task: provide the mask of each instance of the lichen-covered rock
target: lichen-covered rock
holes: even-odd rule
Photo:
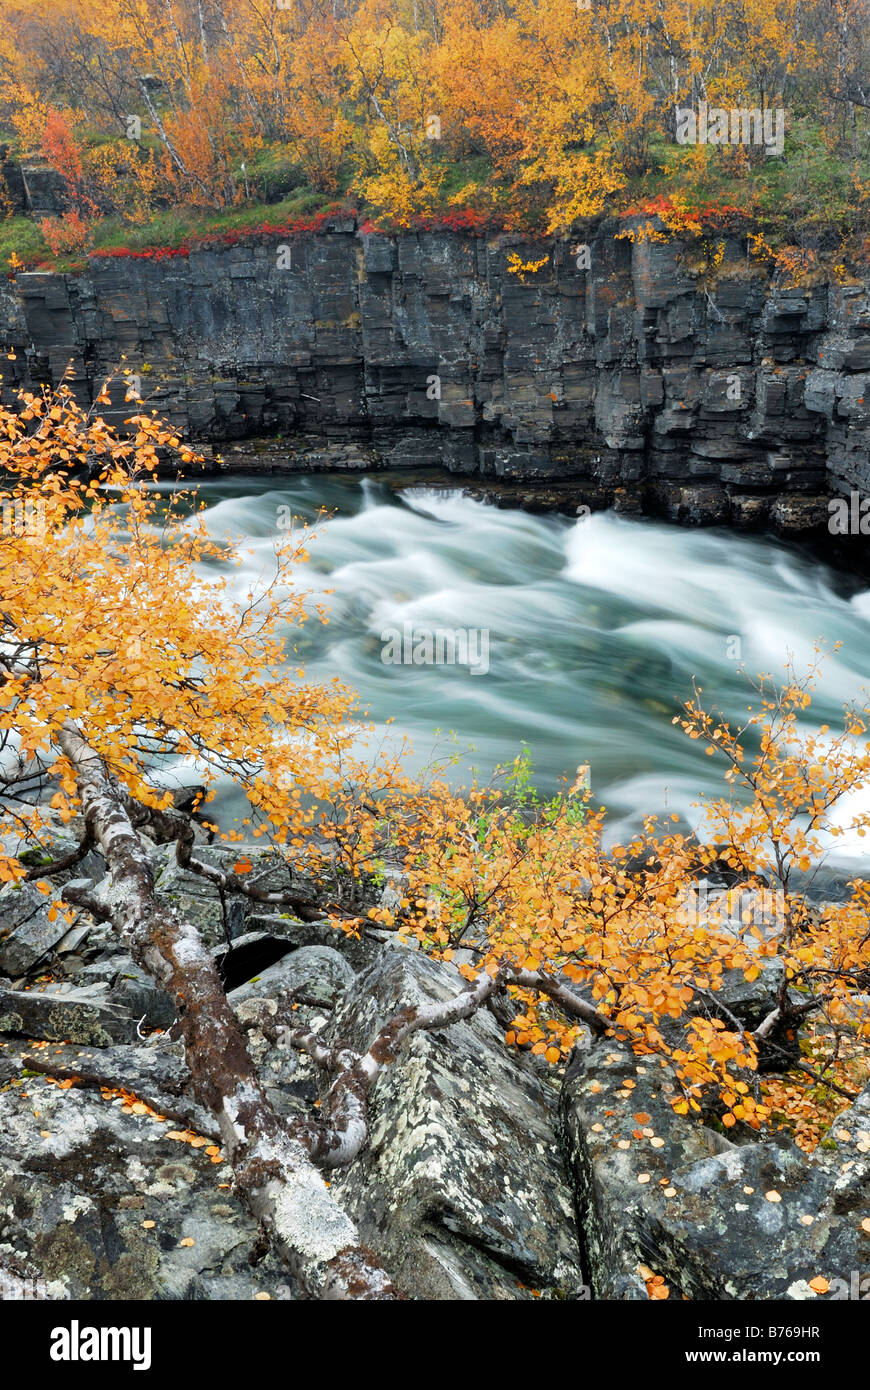
[[[68,1293],[61,1281],[46,1281],[38,1270],[27,1261],[13,1254],[7,1249],[0,1247],[0,1301],[60,1301],[68,1298]]]
[[[326,946],[314,944],[299,947],[246,983],[230,991],[228,997],[241,1022],[253,1017],[260,1000],[272,1000],[292,992],[299,996],[300,1002],[294,1016],[299,1027],[321,1028],[327,1015],[355,978],[354,970],[338,952]],[[284,1045],[271,1043],[255,1028],[247,1033],[248,1046],[258,1068],[263,1086],[276,1114],[288,1118],[311,1112],[319,1097],[321,1076],[318,1069],[308,1056]]]
[[[865,1093],[834,1125],[834,1152],[821,1147],[811,1159],[781,1137],[735,1144],[691,1117],[676,1115],[669,1103],[670,1089],[656,1058],[638,1058],[622,1046],[602,1043],[574,1055],[563,1090],[562,1111],[566,1145],[574,1176],[593,1289],[598,1298],[619,1299],[644,1296],[638,1270],[644,1265],[664,1277],[672,1295],[698,1299],[804,1299],[818,1296],[809,1282],[820,1277],[829,1280],[867,1274],[870,1240],[861,1223],[870,1215],[870,1091]]]
[[[574,1051],[564,1081],[561,1099],[561,1117],[566,1153],[576,1190],[577,1209],[593,1290],[598,1298],[647,1297],[637,1271],[640,1264],[653,1264],[643,1256],[643,1203],[648,1190],[670,1185],[671,1172],[689,1162],[732,1147],[721,1135],[689,1118],[676,1115],[669,1100],[674,1091],[655,1058],[639,1058],[629,1048],[608,1039]]]
[[[91,1044],[62,1044],[50,1049],[51,1073],[58,1077],[73,1075],[84,1085],[119,1084],[157,1111],[203,1134],[218,1135],[216,1120],[194,1099],[189,1071],[183,1058],[183,1045],[161,1038],[158,1044],[140,1045],[115,1044],[101,1049]],[[33,1071],[45,1069],[45,1059],[31,1042],[14,1039],[0,1042],[0,1087]]]
[[[271,912],[252,910],[246,919],[247,941],[257,932],[262,936],[286,941],[296,948],[318,945],[339,952],[344,960],[355,970],[366,968],[379,953],[381,944],[374,931],[367,929],[364,937],[347,935],[327,921],[300,921],[289,910],[282,912]],[[227,958],[222,949],[216,953],[222,961]]]
[[[79,987],[63,984],[49,984],[38,989],[14,990],[0,986],[0,1032],[47,1040],[65,1040],[105,1047],[114,1042],[130,1042],[136,1039],[136,1021],[128,1008],[111,997],[107,986],[98,984]]]
[[[208,945],[215,946],[257,926],[251,919],[254,915],[282,914],[281,907],[259,908],[256,902],[228,892],[222,905],[216,885],[205,876],[179,867],[174,845],[155,847],[153,857],[156,888],[159,897],[176,909],[195,925]],[[290,891],[303,898],[314,899],[314,889],[300,878],[280,855],[256,845],[239,845],[233,849],[212,845],[197,845],[195,858],[215,868],[230,872],[238,859],[246,859],[252,866],[246,881],[264,891]],[[290,909],[286,909],[285,916],[278,918],[290,923],[296,920]]]
[[[24,882],[17,884],[7,884],[0,892],[0,974],[13,978],[23,977],[48,955],[69,929],[68,921],[57,911],[50,916],[51,896],[42,895],[33,883]]]
[[[125,1009],[138,1023],[140,1028],[166,1030],[173,1024],[177,1015],[177,1007],[173,998],[159,987],[147,973],[131,960],[124,962],[113,978],[109,994],[111,1002]]]
[[[23,1083],[0,1090],[0,1265],[33,1271],[52,1297],[104,1300],[195,1299],[249,1299],[264,1291],[274,1298],[293,1297],[285,1267],[271,1254],[258,1250],[257,1226],[226,1187],[226,1166],[212,1163],[204,1150],[167,1138],[174,1123],[158,1123],[148,1116],[129,1115],[94,1091],[75,1089],[62,1091],[30,1076]],[[255,1265],[249,1260],[254,1251],[263,1256]]]
[[[349,1170],[334,1177],[332,1192],[358,1223],[362,1233],[407,1292],[425,1299],[513,1299],[531,1296],[530,1289],[552,1296],[577,1297],[583,1281],[572,1203],[554,1133],[556,1093],[528,1064],[507,1051],[499,1025],[485,1012],[441,1032],[415,1034],[379,1079],[372,1097],[370,1145]],[[380,1026],[402,1006],[454,996],[464,985],[457,972],[411,951],[389,950],[353,982],[329,1031],[357,1048],[367,1046]]]
[[[155,885],[158,896],[194,925],[209,946],[225,938],[224,911],[215,885],[200,875],[181,869],[177,862],[174,845],[160,847],[155,853]],[[197,847],[197,857],[205,859],[216,867],[226,868],[223,855],[217,849]]]
[[[673,1172],[669,1190],[677,1194],[670,1198],[653,1189],[643,1204],[640,1247],[647,1263],[664,1276],[671,1287],[693,1299],[805,1299],[820,1296],[810,1285],[814,1279],[850,1281],[854,1270],[860,1282],[870,1271],[870,1242],[860,1223],[870,1215],[870,1165],[856,1154],[833,1167],[810,1161],[793,1144],[749,1143]]]
[[[306,1002],[316,1002],[331,1008],[354,978],[354,971],[347,961],[336,951],[324,945],[300,946],[244,984],[231,991],[228,997],[234,1007],[251,998],[275,998],[280,995],[293,992],[305,996]]]

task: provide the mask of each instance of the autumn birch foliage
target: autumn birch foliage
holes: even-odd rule
[[[231,548],[211,541],[197,520],[172,503],[166,511],[150,483],[160,451],[189,467],[193,456],[162,423],[148,415],[132,416],[133,438],[120,441],[96,415],[85,416],[63,388],[56,398],[27,395],[21,414],[3,413],[0,468],[14,480],[7,497],[29,506],[39,525],[11,528],[0,549],[0,619],[3,629],[4,708],[0,718],[9,784],[47,774],[56,788],[51,805],[67,816],[76,808],[75,779],[56,745],[56,733],[70,719],[132,797],[146,806],[166,806],[169,795],[158,791],[148,776],[165,759],[194,759],[209,786],[220,773],[237,778],[279,839],[311,823],[302,805],[305,796],[331,796],[347,771],[339,762],[358,730],[348,719],[354,698],[338,681],[322,688],[302,679],[283,632],[308,620],[304,594],[287,577],[305,555],[303,536],[276,542],[273,572],[237,607],[227,601],[227,579],[214,568],[232,562]],[[15,877],[15,864],[0,861],[0,876]],[[15,813],[38,821],[39,811]]]
[[[65,820],[84,814],[88,837],[102,846],[118,893],[67,900],[109,918],[145,968],[176,995],[202,1100],[226,1123],[222,1097],[242,1089],[254,1105],[244,1135],[259,1134],[286,1193],[291,1139],[313,1163],[348,1162],[367,1141],[369,1098],[381,1072],[415,1030],[449,1025],[489,1006],[504,1023],[507,1043],[560,1064],[585,1033],[624,1039],[663,1070],[675,1110],[733,1127],[764,1125],[771,1111],[765,1076],[788,1076],[790,1088],[847,1101],[867,1081],[869,884],[857,879],[846,902],[810,908],[802,895],[807,876],[823,858],[828,837],[865,832],[869,816],[841,808],[870,781],[867,707],[848,708],[842,729],[807,729],[813,677],[758,678],[741,728],[708,709],[696,690],[676,719],[722,765],[725,795],[709,802],[698,834],[651,816],[625,845],[605,845],[605,815],[581,775],[557,797],[541,798],[524,757],[489,784],[460,789],[437,777],[412,781],[395,746],[369,750],[353,694],[339,682],[309,684],[293,653],[293,634],[300,624],[329,616],[309,605],[297,579],[307,540],[303,532],[277,540],[270,567],[241,602],[228,593],[226,569],[240,558],[234,545],[210,539],[193,509],[156,491],[157,463],[194,467],[192,452],[154,415],[134,414],[122,439],[99,418],[103,398],[85,413],[64,388],[56,395],[24,395],[19,412],[0,413],[0,471],[7,478],[5,501],[37,524],[6,527],[0,548],[2,879],[34,877],[18,853],[21,844],[46,847],[45,805]],[[174,845],[179,865],[211,879],[221,891],[332,919],[338,929],[393,928],[437,959],[456,962],[467,984],[442,1015],[399,1010],[367,1052],[335,1054],[282,1013],[259,1022],[316,1059],[328,1080],[322,1109],[282,1139],[251,1077],[249,1059],[193,929],[158,902],[147,860],[135,854],[134,818]],[[244,857],[227,871],[198,861],[189,818],[177,811],[155,775],[168,758],[193,762],[209,797],[219,776],[234,780],[251,802],[250,824],[227,838],[262,837],[315,887],[316,903],[257,888]],[[274,1190],[251,1160],[249,1140],[226,1134],[255,1208],[275,1222]],[[721,1002],[728,980],[774,979],[751,1025]],[[736,910],[722,897],[697,910],[698,884],[724,871],[743,895]],[[402,872],[400,901],[393,907],[369,905],[388,865]],[[234,1074],[216,1069],[215,1019],[233,1040]],[[51,895],[51,865],[37,872]],[[189,992],[210,1007],[189,1009]],[[757,916],[752,900],[775,905]],[[309,1271],[313,1288],[330,1281]]]
[[[852,213],[867,209],[868,0],[743,0],[735,7],[704,0],[516,0],[508,7],[494,0],[285,0],[99,0],[4,0],[4,25],[0,35],[0,125],[13,133],[19,155],[43,148],[61,174],[68,170],[70,147],[79,150],[75,194],[134,224],[171,202],[214,211],[262,200],[273,170],[287,165],[286,192],[304,182],[319,194],[347,197],[392,226],[468,208],[516,229],[566,233],[577,221],[624,209],[636,199],[639,179],[664,177],[700,207],[708,203],[710,174],[730,171],[738,181],[762,169],[768,156],[758,146],[680,147],[673,139],[677,107],[787,109],[787,137],[797,145],[793,208],[808,200],[800,180],[812,176],[812,163],[836,156]],[[87,216],[79,208],[53,223],[53,235],[85,247]],[[753,215],[752,184],[739,194],[742,209]],[[141,123],[141,138],[127,139],[130,117]],[[817,179],[809,201],[828,198]]]
[[[824,858],[826,844],[848,832],[864,836],[870,816],[840,808],[870,780],[867,708],[847,707],[842,729],[806,733],[801,724],[817,669],[800,680],[790,668],[782,685],[765,676],[751,684],[757,699],[741,729],[705,710],[698,690],[677,721],[722,764],[727,794],[705,805],[700,837],[648,817],[632,841],[604,850],[604,812],[581,787],[542,803],[532,791],[521,759],[499,792],[477,788],[463,795],[442,783],[430,787],[425,824],[404,825],[397,811],[398,839],[408,837],[408,891],[397,918],[403,930],[446,960],[464,951],[463,972],[472,980],[480,969],[502,976],[518,1009],[507,1040],[559,1063],[579,1037],[582,1026],[532,979],[525,988],[511,970],[560,979],[589,1002],[613,1033],[656,1059],[673,1077],[672,1101],[677,1112],[716,1114],[727,1129],[740,1121],[757,1129],[771,1111],[758,1078],[760,1054],[766,1071],[791,1071],[845,1102],[870,1076],[870,1012],[866,992],[870,974],[870,884],[857,878],[846,901],[810,908],[802,891]],[[749,1030],[718,1000],[729,971],[751,983],[774,968],[779,982],[763,1017]],[[727,893],[701,900],[700,885],[724,870],[733,885]],[[802,1061],[795,1041],[806,1026],[814,1039]]]

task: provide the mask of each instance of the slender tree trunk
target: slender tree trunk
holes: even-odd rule
[[[361,1245],[355,1225],[335,1202],[301,1142],[288,1135],[266,1097],[210,955],[193,926],[156,902],[151,864],[128,815],[124,796],[75,725],[67,722],[58,735],[59,746],[75,772],[87,827],[104,854],[112,881],[104,912],[139,964],[176,1000],[196,1099],[215,1117],[243,1201],[262,1223],[304,1292],[313,1299],[395,1299],[401,1297],[372,1253]]]

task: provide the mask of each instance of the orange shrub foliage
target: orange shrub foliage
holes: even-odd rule
[[[148,195],[219,208],[262,194],[276,165],[292,164],[288,185],[296,178],[333,197],[352,191],[386,219],[403,226],[447,199],[518,227],[535,213],[541,230],[559,231],[622,202],[627,181],[654,168],[687,174],[689,187],[700,191],[713,163],[737,176],[749,173],[767,158],[759,148],[678,147],[673,141],[675,108],[701,100],[727,108],[782,107],[789,111],[788,135],[802,117],[818,126],[820,145],[851,159],[866,131],[863,90],[870,59],[866,6],[831,5],[828,0],[743,0],[739,16],[713,0],[610,0],[605,4],[558,0],[415,0],[285,0],[280,4],[225,0],[215,7],[191,0],[100,1],[5,0],[0,49],[0,118],[16,131],[24,149],[37,145],[72,184],[89,180],[83,141],[121,140],[132,116],[141,121],[143,148],[159,155],[159,184]]]
[[[40,227],[43,235],[54,255],[59,256],[84,250],[89,244],[91,230],[76,211],[70,211],[57,218],[45,218],[41,220]]]
[[[564,794],[542,801],[521,758],[494,785],[458,789],[441,780],[414,780],[403,774],[400,748],[367,755],[352,693],[340,684],[310,685],[293,654],[292,631],[312,614],[292,572],[305,555],[305,533],[276,540],[274,565],[242,605],[230,602],[216,560],[229,564],[237,553],[149,487],[160,454],[191,464],[191,453],[154,415],[134,414],[130,439],[112,433],[95,410],[85,414],[63,389],[56,398],[26,394],[19,413],[0,408],[0,474],[11,479],[4,501],[40,502],[41,526],[13,528],[0,545],[0,616],[5,654],[0,665],[0,745],[19,750],[11,781],[43,777],[52,808],[67,819],[78,810],[75,777],[56,745],[57,729],[71,718],[129,794],[147,807],[169,804],[152,780],[153,767],[167,757],[195,760],[210,799],[219,776],[230,776],[252,804],[248,835],[266,835],[294,866],[321,880],[347,931],[364,886],[389,863],[402,865],[405,885],[397,911],[372,907],[369,918],[395,928],[441,960],[467,951],[461,971],[469,980],[507,965],[560,980],[594,1006],[609,1031],[663,1068],[678,1113],[717,1113],[725,1127],[762,1125],[774,1109],[810,1130],[822,1097],[847,1096],[867,1082],[870,1038],[867,998],[870,882],[858,878],[847,901],[811,908],[801,894],[801,879],[822,859],[828,839],[868,830],[870,812],[842,813],[842,803],[870,784],[870,709],[847,707],[842,728],[806,732],[815,672],[754,682],[754,703],[738,729],[705,708],[697,689],[676,720],[723,765],[725,793],[707,802],[698,836],[650,816],[629,843],[604,848],[605,814],[580,776]],[[507,1041],[560,1063],[578,1037],[578,1023],[533,982],[511,985],[515,1016]],[[767,1019],[752,1032],[717,1002],[730,971],[751,982],[773,969],[779,980]],[[696,884],[723,864],[767,907],[762,914],[721,903],[698,909]],[[38,842],[46,819],[40,806],[0,802],[0,830]],[[769,1068],[788,1075],[787,1084],[766,1092],[758,1085],[758,1060],[767,1047]],[[17,880],[26,870],[7,840],[0,858],[0,880]],[[803,1054],[786,1045],[812,1026]]]

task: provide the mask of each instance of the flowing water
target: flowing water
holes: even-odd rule
[[[695,825],[698,794],[722,789],[721,769],[671,721],[681,701],[691,695],[693,677],[726,714],[738,717],[752,697],[737,668],[780,674],[790,652],[801,670],[810,660],[816,640],[844,644],[827,664],[815,714],[835,727],[840,707],[870,683],[870,590],[818,562],[796,546],[716,529],[691,530],[601,512],[581,521],[497,507],[458,492],[377,477],[309,475],[206,480],[197,488],[211,534],[241,537],[247,556],[231,582],[240,596],[273,565],[273,543],[282,520],[292,515],[311,520],[327,508],[298,581],[330,606],[330,624],[308,623],[296,645],[310,677],[339,677],[357,689],[375,724],[411,737],[414,768],[454,748],[460,754],[452,777],[462,781],[473,768],[485,776],[528,746],[539,787],[553,790],[581,764],[589,764],[595,800],[609,808],[612,836],[622,836],[647,812],[674,811]],[[391,635],[450,628],[486,634],[488,663],[467,664],[384,664]],[[838,857],[857,863],[860,841],[837,843]],[[242,809],[226,792],[214,809],[224,818]]]

